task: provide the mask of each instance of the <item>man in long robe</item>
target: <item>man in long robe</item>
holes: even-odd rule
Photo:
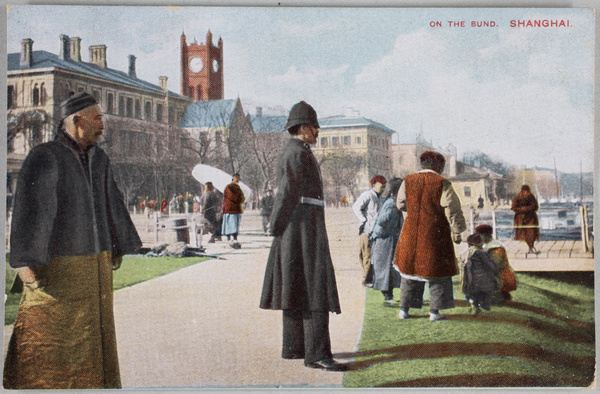
[[[86,93],[78,93],[61,103],[62,120],[55,140],[34,147],[25,160],[20,170],[15,197],[10,242],[10,265],[17,270],[18,276],[23,283],[23,294],[5,362],[4,389],[54,389],[121,388],[113,312],[112,271],[120,267],[122,256],[137,250],[141,243],[113,177],[107,155],[96,143],[102,135],[104,129],[100,107],[92,96]]]
[[[441,176],[445,163],[445,158],[437,152],[427,151],[420,156],[422,171],[408,176],[404,179],[397,196],[397,208],[407,213],[396,251],[394,261],[401,273],[401,296],[399,318],[404,319],[409,318],[409,308],[422,308],[425,283],[429,283],[430,297],[430,321],[445,320],[438,311],[455,307],[452,283],[452,277],[458,273],[453,242],[461,243],[461,233],[467,229],[460,202],[449,181]]]
[[[292,136],[281,153],[277,168],[277,189],[269,227],[274,239],[267,262],[260,304],[261,309],[283,310],[283,336],[282,359],[303,359],[307,367],[336,371],[344,370],[345,366],[332,359],[329,329],[329,312],[341,313],[335,275],[330,253],[325,223],[323,189],[319,166],[309,146],[317,141],[319,126],[315,110],[303,101],[292,107],[286,127]]]
[[[515,240],[522,240],[526,242],[529,248],[528,253],[539,254],[539,252],[534,245],[535,241],[539,239],[540,234],[538,224],[539,226],[538,218],[536,213],[539,207],[537,200],[531,191],[528,185],[522,185],[521,192],[512,200],[511,208],[514,212]]]

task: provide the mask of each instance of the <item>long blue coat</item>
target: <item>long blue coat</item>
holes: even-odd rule
[[[403,217],[401,213],[395,206],[395,199],[389,196],[382,205],[379,211],[372,231],[370,237],[372,241],[371,250],[371,256],[373,268],[373,288],[380,290],[387,291],[395,287],[400,287],[400,274],[392,266],[396,247],[403,225]]]

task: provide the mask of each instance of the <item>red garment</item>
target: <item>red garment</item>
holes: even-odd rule
[[[514,220],[514,226],[529,225],[539,225],[538,218],[536,212],[539,208],[538,203],[535,197],[525,186],[518,195],[514,199],[511,208],[515,213]],[[533,228],[515,228],[515,240],[525,240],[529,246],[532,247],[535,241],[539,239],[539,227]]]
[[[500,268],[500,272],[499,274],[502,280],[502,288],[499,290],[503,293],[507,293],[516,290],[517,286],[517,282],[516,277],[509,263],[506,251],[503,247],[501,247],[488,250],[494,259],[498,264]]]
[[[167,201],[165,200],[163,200],[161,204],[161,212],[164,212],[165,208],[167,204]]]
[[[444,210],[440,203],[443,190],[444,178],[431,172],[425,172],[409,175],[405,179],[407,214],[395,254],[395,263],[403,274],[428,278],[442,278],[458,274],[450,226]]]
[[[234,214],[240,214],[243,212],[242,205],[245,199],[244,193],[238,184],[232,182],[225,188],[223,202],[223,213]]]

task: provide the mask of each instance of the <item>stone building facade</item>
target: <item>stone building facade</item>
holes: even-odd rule
[[[129,55],[129,70],[125,72],[109,68],[104,45],[89,46],[89,62],[81,60],[81,38],[60,35],[60,52],[56,54],[42,50],[34,51],[32,39],[23,39],[21,53],[8,53],[7,74],[7,132],[8,136],[7,159],[8,194],[12,192],[22,161],[33,146],[53,139],[60,119],[60,102],[66,99],[71,92],[88,92],[97,99],[104,112],[105,130],[100,144],[107,152],[116,167],[121,164],[145,166],[149,156],[165,156],[170,148],[177,152],[180,139],[177,123],[190,101],[188,98],[167,90],[167,76],[160,77],[158,85],[138,79],[136,73],[135,56]],[[137,185],[137,189],[143,189],[143,185]]]

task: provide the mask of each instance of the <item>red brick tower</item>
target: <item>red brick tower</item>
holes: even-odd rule
[[[188,46],[185,34],[181,34],[181,94],[191,98],[196,101],[220,100],[224,98],[223,65],[223,46],[222,39],[219,37],[218,46],[212,45],[212,34],[209,29],[207,35],[205,44],[198,44],[196,41]]]

